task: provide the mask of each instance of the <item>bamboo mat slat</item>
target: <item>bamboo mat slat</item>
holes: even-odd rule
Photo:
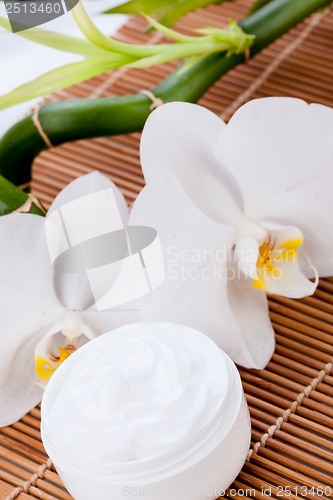
[[[322,279],[315,296],[296,301],[279,297],[270,298],[270,314],[276,333],[277,346],[273,357],[266,370],[240,370],[252,420],[252,453],[238,477],[226,494],[226,498],[239,499],[288,498],[295,500],[300,497],[310,499],[333,498],[333,278]],[[333,12],[328,12],[315,15],[294,29],[246,64],[231,71],[213,86],[200,103],[228,120],[237,107],[248,99],[273,95],[301,97],[309,102],[317,102],[333,106]],[[95,169],[107,174],[117,183],[131,204],[144,185],[139,162],[139,134],[82,141],[61,146],[44,153],[36,159],[33,169],[32,190],[45,206],[49,205],[60,190],[74,178]],[[0,430],[0,500],[9,499],[71,500],[69,496],[48,460],[40,440],[40,408],[36,407],[17,424]],[[142,71],[121,69],[92,79],[48,97],[48,101],[81,97],[118,96],[152,87],[176,67],[175,62]],[[176,28],[189,35],[192,29],[208,25],[225,26],[229,18],[242,19],[248,8],[250,0],[240,0],[223,6],[214,6],[188,15],[178,23]],[[119,39],[141,43],[161,41],[161,34],[143,34],[144,21],[132,17],[118,34]]]

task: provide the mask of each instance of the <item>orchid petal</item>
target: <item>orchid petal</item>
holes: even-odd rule
[[[70,183],[57,195],[48,212],[49,216],[53,211],[62,207],[62,206],[74,201],[79,198],[93,194],[108,189],[112,189],[122,219],[123,225],[127,225],[129,214],[127,204],[125,199],[121,192],[113,182],[104,175],[97,171],[92,171],[91,173],[81,176]],[[101,214],[97,211],[94,215],[97,219]],[[92,205],[91,210],[96,209]]]
[[[235,247],[235,256],[239,265],[239,269],[247,276],[253,279],[257,279],[257,266],[256,266],[258,258],[259,244],[256,238],[247,237],[239,240]]]
[[[17,349],[13,348],[15,352],[14,357],[9,364],[4,357],[1,361],[2,375],[0,381],[0,428],[10,425],[19,420],[41,401],[43,392],[42,387],[36,384],[36,378],[34,360],[34,349],[36,341],[36,337],[29,334]]]
[[[316,104],[307,105],[303,100],[287,98],[266,98],[252,101],[238,110],[227,126],[221,132],[216,149],[216,154],[225,167],[229,169],[235,177],[244,195],[245,214],[258,220],[263,219],[286,225],[291,224],[299,228],[304,236],[303,252],[308,255],[321,276],[332,274],[333,266],[333,236],[331,214],[333,175],[333,144],[332,140],[333,112],[331,108]]]
[[[241,193],[232,176],[214,157],[212,147],[224,128],[224,123],[214,114],[202,107],[193,104],[176,102],[166,104],[155,110],[148,119],[144,128],[141,141],[141,158],[143,170],[147,184],[162,173],[172,173],[190,198],[205,214],[219,222],[230,222],[241,215],[242,201]]]
[[[46,229],[49,251],[55,270],[55,288],[62,304],[68,309],[83,310],[93,305],[95,300],[93,296],[87,270],[102,265],[115,250],[112,246],[115,240],[109,237],[113,234],[118,234],[126,228],[128,217],[128,209],[124,197],[115,185],[104,176],[97,172],[93,172],[74,181],[59,194],[51,207],[46,219]]]
[[[301,230],[304,237],[304,242],[301,249],[302,254],[310,259],[314,267],[321,276],[331,276],[333,272],[333,239],[332,216],[332,200],[331,187],[333,184],[332,171],[332,167],[327,167],[326,172],[320,172],[309,181],[307,185],[301,184],[293,190],[292,196],[287,196],[287,193],[281,193],[279,202],[274,203],[267,207],[267,213],[269,218],[281,224],[292,224],[296,226]],[[305,274],[309,277],[315,277],[309,266]],[[313,192],[310,187],[312,184]]]
[[[229,355],[236,363],[247,368],[262,369],[266,367],[274,352],[275,346],[275,334],[269,317],[267,299],[266,295],[253,287],[252,280],[241,274],[235,279],[228,279],[228,294],[229,306],[233,314],[233,319],[236,324],[231,331],[237,332],[235,340],[236,351],[231,351]]]
[[[172,174],[164,174],[150,182],[142,191],[134,204],[130,217],[130,224],[146,224],[157,229],[164,252],[167,276],[161,285],[143,299],[135,301],[135,307],[141,308],[141,321],[168,321],[185,324],[200,330],[211,338],[232,357],[234,361],[248,367],[263,368],[271,356],[274,348],[274,335],[269,321],[265,295],[253,288],[251,283],[236,290],[228,282],[229,261],[232,242],[234,241],[234,230],[231,226],[220,224],[208,217],[193,204]]]
[[[318,285],[318,276],[314,283],[308,280],[301,271],[297,262],[283,262],[279,264],[279,269],[281,273],[276,280],[272,274],[265,279],[265,290],[270,293],[290,298],[297,299],[313,295]]]
[[[44,218],[36,215],[28,214],[12,214],[0,217],[0,232],[1,236],[0,255],[0,328],[1,350],[0,375],[0,426],[7,425],[20,418],[39,401],[41,393],[38,387],[34,386],[35,375],[34,368],[34,349],[39,339],[43,336],[49,325],[53,324],[62,311],[53,288],[53,272],[46,245],[44,229]]]

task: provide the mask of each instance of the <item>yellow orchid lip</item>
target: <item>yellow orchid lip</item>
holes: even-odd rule
[[[255,288],[265,291],[267,290],[267,279],[273,279],[278,280],[284,276],[279,264],[283,262],[296,262],[299,247],[303,244],[303,237],[294,238],[284,241],[277,246],[276,245],[276,239],[272,239],[270,234],[268,240],[263,242],[258,249],[259,252],[256,266],[257,268],[257,277],[252,283]]]
[[[285,261],[287,262],[296,260],[298,252],[298,248],[303,244],[303,237],[292,239],[291,239],[284,242],[279,245],[276,250],[278,252],[276,256],[277,257],[279,257],[280,261]]]
[[[35,370],[42,384],[46,385],[56,370],[72,353],[76,351],[76,346],[73,344],[66,344],[66,347],[59,347],[59,353],[57,357],[51,349],[48,352],[46,357],[39,356],[35,357]]]

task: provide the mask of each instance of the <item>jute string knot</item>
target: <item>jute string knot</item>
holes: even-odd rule
[[[43,140],[48,149],[54,147],[49,138],[45,132],[41,124],[39,116],[40,107],[36,107],[33,111],[32,118],[33,123],[37,130],[40,136]]]
[[[28,196],[27,200],[23,203],[23,205],[12,212],[13,213],[29,213],[33,203],[45,213],[46,211],[38,199],[31,193],[29,193]]]
[[[164,104],[164,101],[160,98],[156,96],[155,96],[153,92],[149,90],[141,90],[139,93],[146,95],[152,102],[152,103],[149,109],[152,111],[152,110],[156,109]]]

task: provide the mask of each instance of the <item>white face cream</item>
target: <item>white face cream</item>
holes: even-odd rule
[[[119,500],[129,496],[141,496],[165,498],[177,497],[181,500],[211,499],[218,497],[236,476],[245,459],[249,444],[250,429],[249,417],[237,371],[230,359],[206,336],[188,327],[165,323],[143,323],[122,327],[100,337],[81,348],[64,363],[52,378],[45,392],[42,407],[42,434],[45,447],[69,490],[76,500],[92,500],[96,498]]]

